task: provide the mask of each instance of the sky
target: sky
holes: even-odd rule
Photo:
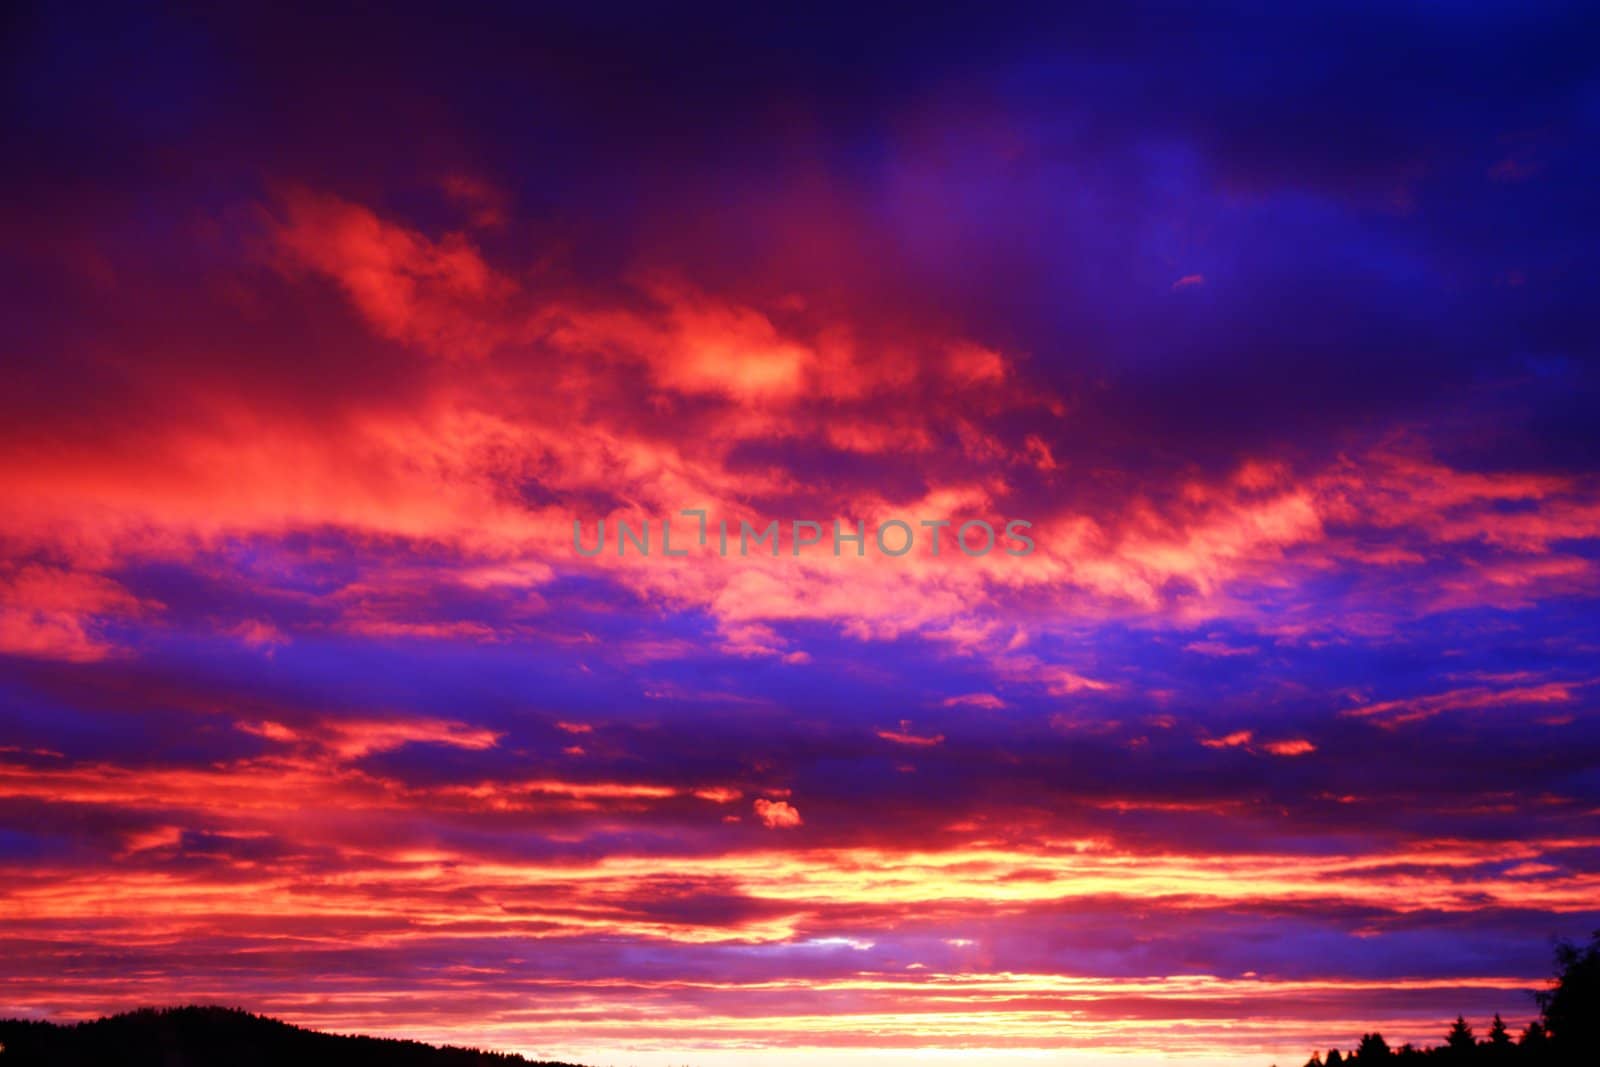
[[[1550,968],[1551,941],[1600,928],[1600,326],[1593,308],[1600,244],[1600,18],[1578,5],[1403,3],[1032,11],[992,4],[903,9],[346,9],[20,6],[4,16],[0,185],[0,1014],[71,1020],[151,1004],[226,1003],[320,1028],[472,1044],[603,1065],[1286,1065],[1379,1028],[1390,1041],[1438,1042],[1455,1014],[1525,1025]],[[717,526],[776,522],[780,550],[718,551]],[[987,554],[959,551],[956,528],[984,521],[1000,535]],[[617,549],[617,523],[651,527],[651,553]],[[798,521],[824,536],[795,550]]]

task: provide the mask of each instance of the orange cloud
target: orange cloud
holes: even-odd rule
[[[785,801],[772,801],[765,798],[756,798],[753,807],[756,815],[768,829],[790,829],[802,825],[802,819],[797,809]]]

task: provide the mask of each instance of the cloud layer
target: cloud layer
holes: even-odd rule
[[[1595,166],[1596,72],[1579,13],[1514,8],[1477,14],[1349,9],[1209,22],[1113,15],[1066,23],[951,17],[777,26],[746,14],[664,50],[656,17],[548,16],[439,35],[402,17],[108,14],[97,44],[48,11],[26,15],[8,48],[5,284],[11,296],[0,448],[0,1012],[73,1018],[152,1002],[218,1000],[316,1025],[504,1047],[592,1062],[849,1063],[945,1050],[996,1065],[1037,1053],[1282,1062],[1379,1027],[1391,1041],[1437,1039],[1453,1014],[1530,1016],[1551,935],[1581,935],[1600,921],[1599,482],[1586,191]],[[961,523],[1027,520],[1031,554],[960,552]],[[781,551],[717,552],[718,525],[777,521]],[[652,553],[617,552],[618,524],[651,524]],[[882,552],[877,533],[898,518],[917,535],[904,556]],[[573,523],[612,534],[598,555],[573,550]],[[794,521],[815,523],[821,543],[794,554]]]

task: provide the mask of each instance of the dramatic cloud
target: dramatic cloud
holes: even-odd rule
[[[785,801],[772,801],[759,797],[754,803],[754,810],[758,819],[769,829],[790,829],[802,825],[802,820],[798,810]]]
[[[1025,25],[988,10],[903,20],[868,10],[781,26],[750,10],[691,34],[679,14],[527,13],[444,33],[428,19],[256,11],[103,13],[93,33],[57,11],[24,13],[6,42],[5,371],[0,436],[0,1013],[72,1018],[154,1002],[223,1001],[309,1023],[609,1063],[1024,1062],[1294,1062],[1377,1027],[1393,1042],[1436,1039],[1454,1015],[1528,1017],[1550,939],[1600,925],[1600,478],[1589,204],[1597,151],[1593,30],[1579,14],[1509,7],[1481,12],[1315,9],[1164,16],[1071,12]]]

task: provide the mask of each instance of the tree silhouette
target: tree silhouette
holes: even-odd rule
[[[1363,1067],[1370,1067],[1374,1064],[1381,1063],[1390,1059],[1392,1055],[1391,1050],[1381,1034],[1375,1032],[1370,1034],[1363,1034],[1355,1053],[1355,1061]]]
[[[1305,1067],[1438,1067],[1470,1064],[1474,1067],[1600,1067],[1600,931],[1596,931],[1586,947],[1563,941],[1556,943],[1556,972],[1549,989],[1537,995],[1542,1017],[1529,1023],[1515,1042],[1501,1014],[1495,1014],[1484,1042],[1477,1042],[1472,1028],[1460,1014],[1450,1027],[1443,1045],[1431,1048],[1415,1048],[1408,1042],[1392,1050],[1379,1033],[1364,1034],[1355,1052],[1346,1057],[1336,1049],[1328,1051],[1326,1062],[1315,1052]]]
[[[1493,1064],[1505,1064],[1509,1062],[1516,1048],[1508,1029],[1498,1011],[1494,1017],[1484,1048],[1487,1060]]]
[[[1539,995],[1544,1025],[1554,1051],[1562,1061],[1574,1063],[1600,1063],[1600,931],[1595,931],[1588,945],[1582,948],[1565,941],[1557,943],[1556,958],[1560,971],[1552,989]]]

